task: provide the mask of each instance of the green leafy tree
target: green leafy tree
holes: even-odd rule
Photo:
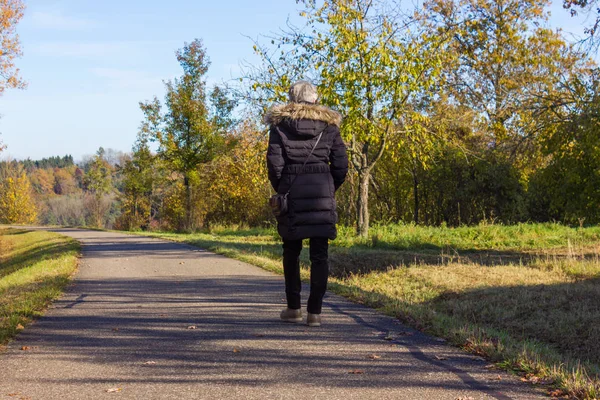
[[[163,111],[163,106],[158,99],[140,104],[142,110],[145,115],[145,125],[151,140],[157,141],[159,145],[157,153],[166,163],[168,167],[181,175],[185,192],[185,217],[180,229],[193,230],[196,226],[193,203],[194,194],[193,189],[198,180],[198,166],[210,162],[224,146],[223,132],[233,123],[229,115],[235,105],[227,100],[226,92],[219,88],[215,88],[210,96],[212,108],[207,95],[206,76],[210,63],[201,39],[196,39],[176,52],[177,59],[183,70],[183,76],[166,82],[166,92]]]
[[[112,191],[112,169],[104,157],[105,151],[101,146],[92,159],[85,177],[85,186],[87,191],[93,196],[92,205],[92,213],[93,225],[97,227],[103,227],[105,214],[107,210],[104,203],[104,197]]]
[[[164,181],[164,169],[159,159],[151,151],[149,146],[148,137],[141,131],[133,148],[133,152],[131,158],[127,160],[121,168],[121,172],[123,176],[121,200],[121,210],[122,214],[119,218],[119,226],[127,230],[136,229],[142,227],[148,227],[151,222],[153,215],[153,209],[155,214],[159,206],[156,202],[161,183]]]
[[[410,105],[424,92],[432,87],[442,66],[443,54],[438,51],[443,35],[430,36],[423,33],[410,17],[402,15],[399,2],[371,0],[351,0],[325,1],[318,4],[313,0],[300,1],[306,8],[300,13],[307,18],[306,29],[293,29],[273,39],[271,47],[255,45],[255,50],[262,56],[264,67],[260,70],[249,70],[246,76],[256,97],[272,101],[283,101],[290,83],[299,78],[306,78],[318,82],[322,103],[340,111],[344,119],[341,129],[342,135],[349,145],[350,159],[358,178],[357,203],[357,234],[367,236],[369,228],[369,189],[373,168],[389,148],[408,145],[403,139],[410,135],[408,121],[415,122],[410,116],[415,110]],[[403,118],[407,123],[399,123]]]
[[[600,78],[597,70],[591,74],[575,78],[572,83],[572,93],[578,97],[577,107],[572,110],[571,117],[560,124],[554,133],[543,141],[545,153],[551,158],[549,164],[532,177],[530,192],[532,214],[539,220],[555,219],[571,223],[589,223],[596,224],[600,222],[600,137],[597,132],[600,121]]]

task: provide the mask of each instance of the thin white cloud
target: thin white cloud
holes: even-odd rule
[[[44,29],[74,31],[86,30],[94,28],[98,26],[97,22],[90,19],[64,15],[63,13],[56,11],[34,11],[31,16],[31,20],[35,27],[42,29]]]
[[[32,46],[31,50],[36,53],[46,56],[69,57],[96,58],[94,57],[110,57],[127,55],[139,48],[135,42],[45,42]]]
[[[90,69],[90,72],[98,78],[104,79],[109,86],[116,88],[128,90],[146,90],[150,88],[158,88],[162,87],[162,78],[154,76],[145,71],[111,68],[98,67]]]
[[[29,51],[42,56],[68,57],[89,58],[100,58],[104,59],[108,57],[113,58],[121,57],[130,59],[134,59],[145,55],[150,52],[155,53],[155,49],[160,46],[170,48],[177,48],[173,42],[127,41],[91,42],[61,41],[51,41],[38,43],[30,46]]]

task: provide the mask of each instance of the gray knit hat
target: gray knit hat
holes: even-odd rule
[[[293,103],[309,103],[313,104],[317,102],[318,98],[317,88],[311,83],[307,81],[298,81],[291,85],[289,92],[289,101]]]

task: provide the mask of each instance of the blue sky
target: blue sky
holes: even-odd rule
[[[209,84],[237,77],[241,61],[256,62],[250,38],[271,32],[284,25],[288,17],[298,20],[295,0],[242,0],[200,1],[182,0],[161,1],[151,0],[25,0],[27,7],[25,16],[17,28],[25,56],[16,62],[29,86],[25,91],[7,90],[0,99],[0,140],[9,147],[1,156],[19,159],[71,154],[77,159],[93,153],[101,146],[123,151],[130,151],[142,117],[137,102],[163,94],[162,81],[180,75],[180,69],[173,52],[195,38],[203,39],[212,64],[208,74]],[[552,7],[551,25],[579,35],[583,18],[571,19],[557,1]]]

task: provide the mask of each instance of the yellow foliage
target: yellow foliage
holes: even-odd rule
[[[14,63],[14,59],[21,55],[21,50],[18,36],[15,29],[16,25],[23,16],[24,5],[21,0],[0,0],[0,95],[7,88],[23,88],[26,84],[19,78],[19,72]],[[0,151],[2,146],[0,144]]]
[[[5,181],[0,183],[0,223],[7,223],[30,224],[35,222],[37,217],[37,209],[32,197],[31,186],[28,178],[24,171],[16,177],[7,177]]]
[[[264,133],[251,126],[247,125],[229,139],[234,144],[229,152],[219,157],[205,167],[201,173],[196,206],[205,213],[206,219],[218,221],[222,223],[245,223],[253,225],[263,223],[270,218],[269,210],[266,201],[270,194],[270,188],[265,160],[267,141]]]

